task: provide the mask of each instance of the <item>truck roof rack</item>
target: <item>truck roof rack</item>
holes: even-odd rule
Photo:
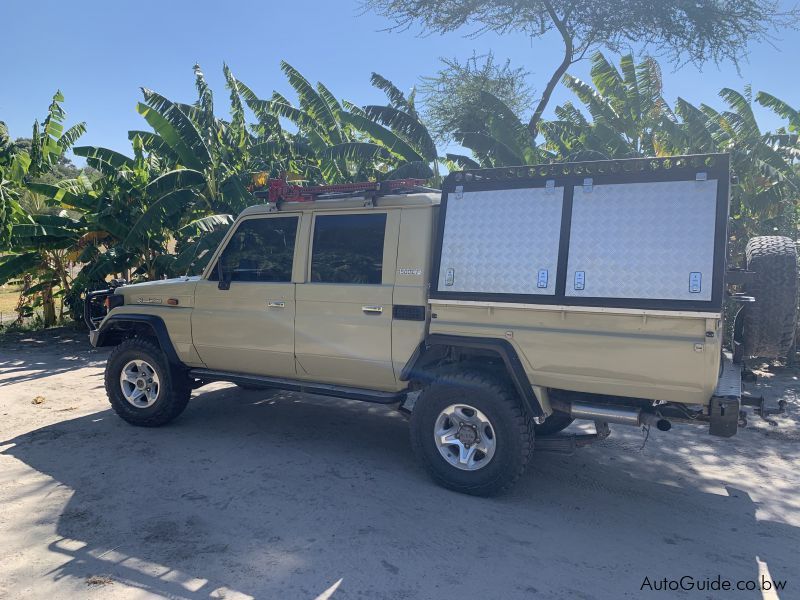
[[[374,182],[364,182],[326,185],[304,186],[293,184],[288,181],[284,173],[280,178],[266,180],[266,188],[254,191],[256,197],[264,199],[269,203],[296,202],[308,202],[323,199],[335,199],[351,197],[360,197],[373,198],[392,194],[425,191],[431,189],[425,187],[426,179],[409,178]]]
[[[467,182],[493,182],[540,178],[552,178],[601,175],[629,175],[633,173],[691,170],[704,171],[718,165],[727,155],[722,153],[692,155],[618,159],[577,162],[555,163],[474,169],[450,172],[447,176],[445,186]]]

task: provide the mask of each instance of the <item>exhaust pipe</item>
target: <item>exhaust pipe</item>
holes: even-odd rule
[[[641,410],[609,405],[596,405],[579,402],[568,403],[555,400],[552,404],[554,409],[569,414],[572,418],[635,426],[654,425],[661,431],[669,431],[672,426],[670,421],[652,413],[642,412]]]

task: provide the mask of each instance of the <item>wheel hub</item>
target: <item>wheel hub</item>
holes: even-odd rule
[[[160,381],[157,373],[152,365],[143,360],[131,360],[123,368],[120,375],[120,388],[125,399],[136,408],[149,408],[158,400],[160,389]]]
[[[461,470],[471,471],[480,469],[489,464],[495,454],[496,444],[494,427],[487,416],[476,408],[466,404],[452,404],[441,411],[434,425],[434,439],[439,453],[450,465]]]
[[[466,425],[462,424],[459,428],[456,438],[463,444],[468,447],[470,446],[479,440],[477,429],[474,425]]]

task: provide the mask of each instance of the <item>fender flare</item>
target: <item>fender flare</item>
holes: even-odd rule
[[[431,334],[419,345],[403,368],[398,379],[402,381],[407,381],[412,378],[416,368],[424,359],[424,355],[436,347],[450,347],[487,350],[496,354],[502,359],[509,377],[520,397],[526,409],[535,417],[545,417],[546,414],[534,392],[533,387],[526,374],[524,368],[515,348],[508,340],[496,338],[477,338],[473,337],[442,334]]]
[[[90,341],[93,347],[113,346],[116,342],[113,332],[127,329],[126,324],[142,324],[151,328],[157,340],[169,363],[174,367],[185,368],[179,357],[169,336],[167,328],[162,318],[154,315],[121,313],[111,315],[105,319],[97,330],[90,331]]]

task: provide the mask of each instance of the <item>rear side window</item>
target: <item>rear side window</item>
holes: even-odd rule
[[[341,215],[316,216],[313,239],[311,273],[311,281],[319,283],[376,284],[382,283],[382,269],[386,216],[385,212],[375,214]]]
[[[219,260],[226,273],[231,272],[231,281],[262,282],[291,282],[292,268],[298,221],[298,216],[291,217],[276,217],[253,219],[241,222],[231,237]],[[210,279],[214,281],[219,279],[219,264],[211,274]]]

